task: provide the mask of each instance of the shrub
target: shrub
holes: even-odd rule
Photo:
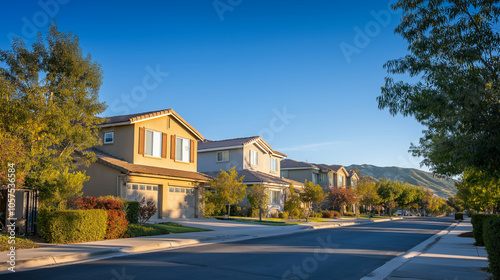
[[[167,234],[171,233],[168,230],[156,227],[152,227],[152,225],[146,225],[130,224],[128,228],[128,235],[131,237],[150,236]]]
[[[107,215],[104,210],[61,210],[57,211],[45,210],[39,213],[38,223],[41,234],[44,239],[51,243],[71,243],[92,241],[104,239],[106,234],[106,227]]]
[[[489,265],[490,272],[493,274],[493,279],[500,279],[500,218],[489,218],[484,221],[483,229],[485,249],[486,249],[488,255]]]
[[[483,227],[485,220],[489,219],[493,217],[498,217],[498,215],[484,214],[473,214],[471,218],[471,222],[473,226],[473,235],[475,239],[478,246],[484,246],[483,233]]]
[[[463,214],[462,212],[459,212],[455,213],[455,220],[463,220]]]
[[[353,212],[344,212],[344,216],[349,216],[353,217],[357,215]]]
[[[107,214],[106,240],[107,239],[113,239],[125,237],[128,227],[128,222],[126,218],[126,215],[120,210],[106,210]]]
[[[140,203],[139,217],[139,221],[141,225],[149,221],[150,218],[155,214],[156,214],[157,210],[156,204],[151,200],[146,201],[144,197],[143,197]]]
[[[288,212],[284,211],[286,212],[282,212],[278,214],[278,217],[282,219],[288,219]]]
[[[132,224],[137,224],[139,220],[139,215],[140,203],[137,201],[128,201],[124,202],[124,207],[127,221]]]
[[[322,217],[322,213],[320,212],[316,212],[314,215],[315,218],[321,218]]]

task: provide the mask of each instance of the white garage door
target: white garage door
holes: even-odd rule
[[[195,188],[187,188],[171,186],[169,188],[167,208],[167,216],[171,218],[194,218],[196,206],[195,205]]]
[[[158,210],[158,185],[142,184],[129,183],[128,185],[127,183],[126,196],[127,200],[132,201],[138,201],[140,202],[144,197],[146,201],[151,200],[153,200],[155,203]],[[158,218],[158,212],[152,217],[154,218]]]

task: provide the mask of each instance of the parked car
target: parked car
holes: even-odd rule
[[[401,216],[403,215],[403,210],[397,210],[396,213],[396,215]],[[404,216],[412,216],[412,214],[408,211],[405,210],[404,212]]]

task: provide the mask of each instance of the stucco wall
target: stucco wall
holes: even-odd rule
[[[245,146],[243,152],[243,165],[244,169],[260,171],[262,172],[271,174],[275,176],[280,176],[280,159],[276,157],[272,156],[268,153],[262,150],[259,146],[255,144]],[[250,150],[257,151],[258,155],[257,165],[250,164]],[[270,166],[270,158],[277,158],[277,171],[271,171]]]
[[[220,151],[201,152],[198,153],[198,172],[217,172],[221,170],[227,170],[235,166],[237,171],[243,170],[243,148],[239,148],[241,149],[221,150],[222,151],[229,151],[229,161],[223,162],[216,162],[216,154]]]
[[[134,132],[133,125],[125,125],[123,126],[119,126],[102,128],[99,132],[100,137],[102,146],[98,147],[98,149],[121,158],[129,162],[133,162],[134,146]],[[103,144],[104,134],[108,132],[114,132],[114,142],[110,144]]]
[[[117,181],[118,177],[121,173],[117,170],[97,162],[93,162],[88,168],[85,168],[87,176],[90,176],[90,180],[84,183],[82,191],[84,196],[92,196],[96,197],[109,195],[118,196],[119,186]]]

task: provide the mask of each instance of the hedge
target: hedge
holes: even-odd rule
[[[108,216],[105,210],[95,209],[97,210],[60,210],[56,211],[46,210],[41,210],[38,217],[37,225],[43,238],[50,243],[74,243],[101,240],[105,238],[106,232],[106,227]]]
[[[471,218],[471,222],[473,226],[473,235],[476,241],[476,245],[480,246],[484,246],[483,235],[483,227],[485,220],[495,217],[500,217],[499,215],[487,214],[473,214]]]
[[[463,220],[463,214],[462,212],[459,212],[455,213],[455,220]]]
[[[488,254],[489,266],[490,271],[493,275],[493,279],[500,280],[500,218],[490,218],[485,221],[483,227],[484,240],[485,248]]]
[[[124,202],[124,207],[126,214],[126,218],[129,223],[133,224],[137,224],[139,221],[139,215],[140,203],[137,201],[128,201]]]

